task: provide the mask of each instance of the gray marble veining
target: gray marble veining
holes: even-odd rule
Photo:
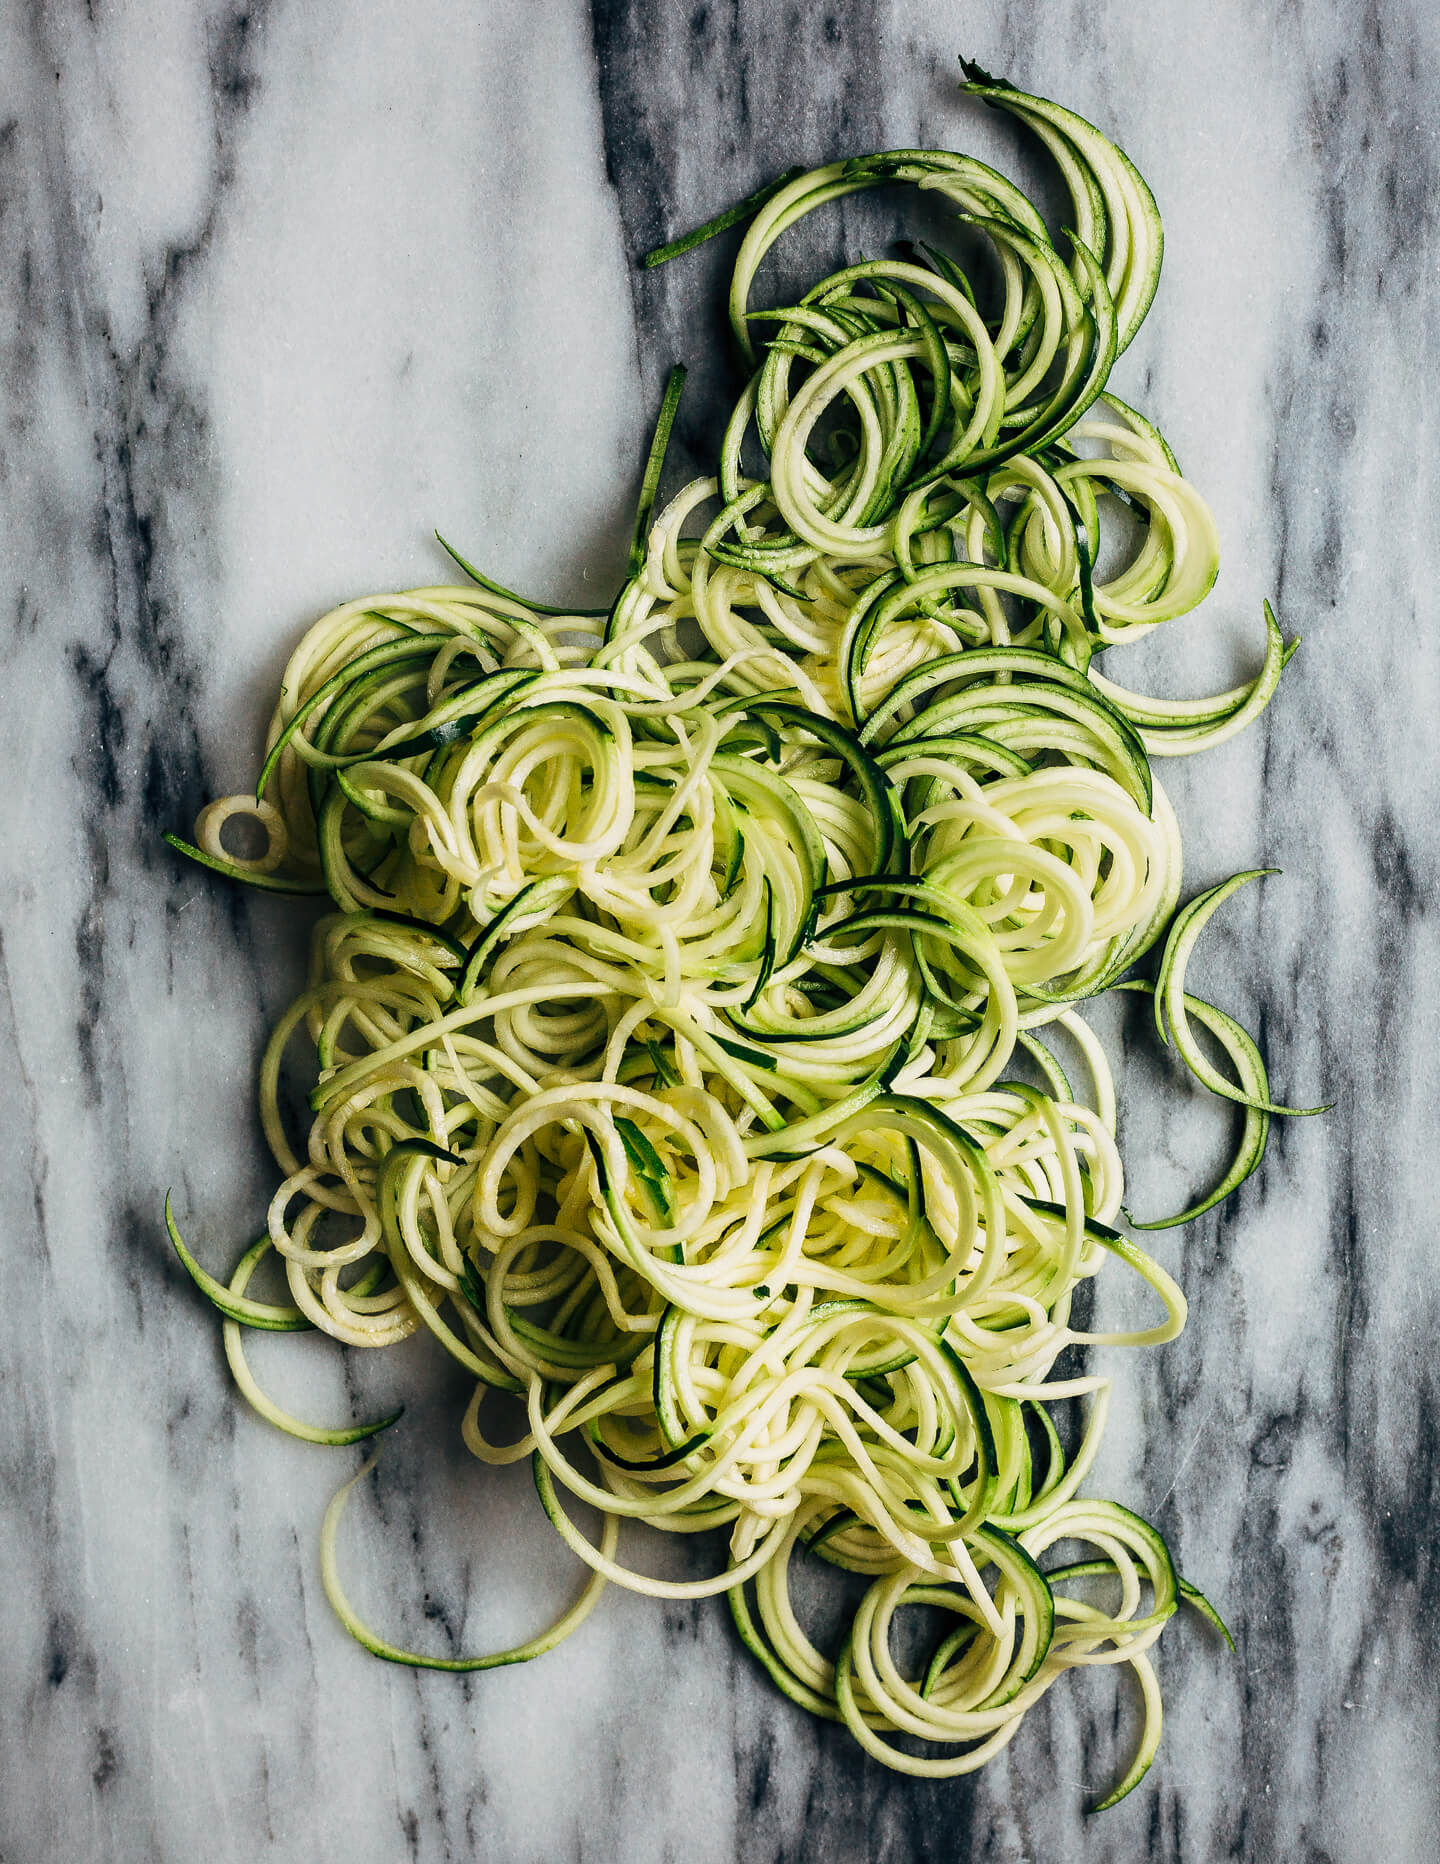
[[[7,1300],[0,1364],[0,1860],[458,1860],[906,1864],[913,1860],[1407,1860],[1431,1857],[1440,1820],[1440,1581],[1431,1166],[1440,1057],[1435,600],[1440,23],[1423,1],[1155,4],[543,0],[455,9],[431,0],[4,1],[0,6],[0,732],[8,809],[0,850],[0,1222]],[[1166,214],[1167,266],[1153,314],[1114,378],[1161,422],[1219,519],[1225,568],[1207,609],[1126,659],[1135,683],[1195,692],[1253,663],[1263,594],[1306,644],[1257,730],[1167,771],[1195,886],[1252,863],[1282,868],[1207,933],[1204,981],[1263,1034],[1282,1093],[1338,1102],[1326,1120],[1278,1124],[1264,1170],[1227,1209],[1159,1242],[1193,1299],[1183,1339],[1118,1366],[1115,1418],[1093,1486],[1151,1513],[1232,1619],[1239,1656],[1183,1622],[1161,1644],[1167,1736],[1144,1787],[1101,1820],[1081,1813],[1122,1752],[1130,1708],[1111,1675],[1069,1678],[984,1775],[939,1785],[894,1778],[781,1700],[735,1644],[721,1606],[662,1607],[615,1593],[560,1655],[471,1681],[385,1668],[353,1646],[328,1611],[315,1568],[319,1517],[347,1459],[279,1438],[236,1405],[213,1330],[167,1256],[157,1217],[167,1184],[217,1264],[259,1217],[270,1180],[251,1106],[256,1053],[302,962],[294,909],[241,899],[173,862],[158,835],[249,775],[276,671],[304,623],[341,596],[440,576],[434,525],[518,583],[571,599],[614,582],[646,424],[671,360],[698,361],[679,430],[681,466],[705,461],[730,384],[716,350],[721,247],[648,275],[634,257],[792,163],[932,141],[1015,161],[1017,139],[954,93],[958,51],[1093,116],[1139,160]],[[399,1634],[466,1649],[525,1634],[575,1583],[520,1474],[498,1480],[468,1463],[453,1428],[461,1388],[418,1342],[377,1367],[316,1350],[262,1355],[277,1390],[337,1418],[400,1391],[411,1408],[345,1533],[358,1599]],[[1131,1095],[1123,1140],[1136,1210],[1182,1195],[1222,1145],[1226,1117],[1167,1074],[1167,1096]],[[858,206],[814,227],[800,269],[878,237]],[[1135,1042],[1130,1080],[1161,1081]]]

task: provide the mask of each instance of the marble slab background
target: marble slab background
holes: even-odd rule
[[[1425,0],[1000,4],[365,0],[0,3],[0,910],[0,1251],[0,1860],[89,1859],[907,1864],[919,1860],[1413,1860],[1432,1856],[1440,1809],[1434,1158],[1440,1013],[1437,937],[1437,143],[1440,25]],[[567,600],[611,588],[650,415],[671,360],[696,361],[678,451],[704,462],[729,385],[708,356],[724,250],[643,275],[634,257],[792,163],[932,141],[1014,162],[1017,141],[954,91],[958,51],[1094,117],[1132,152],[1160,197],[1169,245],[1158,304],[1114,381],[1157,416],[1218,515],[1226,563],[1208,608],[1129,661],[1135,683],[1195,692],[1255,664],[1261,596],[1306,643],[1259,729],[1171,772],[1193,886],[1260,862],[1286,871],[1236,900],[1203,947],[1204,984],[1262,1031],[1281,1092],[1339,1103],[1328,1119],[1280,1126],[1263,1173],[1226,1210],[1160,1242],[1193,1299],[1182,1341],[1119,1366],[1116,1415],[1094,1486],[1154,1515],[1232,1619],[1239,1657],[1182,1622],[1160,1647],[1168,1732],[1151,1778],[1121,1809],[1088,1823],[1080,1809],[1114,1775],[1130,1713],[1110,1676],[1071,1678],[981,1778],[938,1785],[894,1778],[777,1698],[712,1605],[664,1609],[616,1593],[560,1655],[472,1681],[387,1669],[353,1646],[328,1611],[315,1564],[320,1513],[351,1461],[280,1438],[236,1407],[213,1328],[168,1259],[158,1217],[167,1184],[208,1261],[227,1263],[269,1195],[251,1095],[259,1043],[297,978],[302,941],[294,909],[241,899],[173,861],[158,834],[248,778],[282,657],[307,621],[342,596],[436,579],[435,525],[507,578]],[[411,1406],[345,1533],[357,1600],[396,1635],[467,1650],[526,1634],[575,1583],[521,1476],[497,1482],[458,1451],[458,1386],[419,1342],[379,1366],[260,1344],[255,1356],[281,1395],[338,1418],[399,1392]],[[1223,1146],[1225,1117],[1169,1076],[1165,1101],[1135,1093],[1124,1136],[1137,1209],[1183,1195]],[[858,210],[815,224],[801,269],[885,235]],[[1137,1051],[1128,1080],[1161,1084]]]

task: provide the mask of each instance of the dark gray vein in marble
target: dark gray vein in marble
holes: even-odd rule
[[[34,1167],[35,1270],[22,1279],[8,1336],[45,1341],[57,1399],[69,1364],[104,1350],[92,1330],[129,1326],[142,1349],[167,1278],[156,1274],[154,1186],[130,1158],[130,1102],[151,1089],[130,1076],[118,1032],[134,918],[164,914],[152,877],[162,867],[161,830],[184,822],[210,783],[188,704],[204,675],[170,590],[175,521],[203,490],[207,468],[205,412],[168,356],[173,304],[204,257],[232,172],[229,151],[252,84],[250,15],[217,13],[212,30],[216,153],[212,189],[193,239],[147,258],[150,281],[144,337],[126,353],[114,339],[87,229],[91,183],[66,135],[66,85],[85,68],[87,23],[60,8],[24,8],[24,67],[11,63],[22,101],[0,134],[5,272],[20,284],[6,355],[5,477],[16,479],[28,528],[11,658],[12,701],[47,717],[46,760],[76,777],[79,888],[67,913],[63,891],[30,919],[52,940],[68,936],[73,961],[42,1065],[47,1077],[73,1078],[71,1123],[58,1162],[86,1173],[96,1190],[85,1237],[67,1236],[65,1268],[50,1270],[43,1161]],[[43,1648],[33,1654],[5,1644],[0,1735],[7,1786],[0,1798],[0,1845],[15,1859],[81,1854],[65,1810],[24,1756],[45,1750],[59,1779],[90,1783],[92,1856],[160,1857],[162,1808],[131,1736],[124,1663],[87,1633],[96,1549],[86,1548],[73,1422],[53,1418],[8,1347],[0,1371],[11,1420],[4,1491],[29,1542],[7,1570],[48,1607]],[[160,1439],[181,1471],[194,1454],[174,1417]],[[50,438],[68,427],[91,434],[86,460]],[[7,1043],[24,1078],[27,1037],[17,1026]],[[144,1398],[124,1397],[138,1427],[151,1423]],[[79,1422],[82,1439],[111,1425],[97,1417]],[[67,1038],[65,1001],[76,1006]]]
[[[639,0],[594,0],[590,8],[608,179],[616,195],[632,276],[640,365],[655,394],[673,360],[691,368],[670,467],[674,483],[712,468],[716,436],[739,388],[724,311],[723,277],[741,236],[734,232],[660,269],[641,270],[643,254],[706,219],[792,165],[814,164],[886,142],[882,8],[873,0],[841,0],[825,6],[768,5],[762,0],[695,0],[695,4],[657,9]]]

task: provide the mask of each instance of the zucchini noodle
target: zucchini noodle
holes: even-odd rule
[[[1117,1230],[1124,1187],[1106,1053],[1078,1010],[1165,942],[1153,1002],[1160,1031],[1204,1085],[1244,1106],[1245,1136],[1206,1210],[1259,1164],[1275,1103],[1255,1044],[1226,1014],[1185,993],[1185,967],[1204,921],[1244,875],[1182,909],[1180,833],[1150,761],[1216,744],[1265,708],[1290,652],[1267,605],[1265,662],[1253,681],[1204,701],[1146,699],[1100,677],[1091,661],[1197,605],[1217,573],[1214,521],[1154,426],[1107,386],[1156,289],[1162,237],[1151,194],[1127,159],[1081,118],[968,70],[971,92],[1029,125],[1060,166],[1076,228],[1059,245],[1018,187],[965,155],[895,150],[791,176],[650,258],[659,263],[747,216],[730,301],[748,375],[711,474],[653,510],[683,372],[672,375],[646,474],[627,581],[603,616],[525,602],[451,553],[472,581],[351,601],[311,627],[287,666],[254,794],[212,802],[181,851],[252,885],[325,896],[305,990],[276,1027],[261,1068],[261,1116],[282,1176],[265,1225],[226,1283],[202,1269],[165,1213],[183,1263],[223,1316],[227,1356],[244,1394],[274,1425],[315,1442],[354,1443],[394,1420],[330,1431],[294,1420],[265,1397],[244,1360],[242,1329],[319,1329],[350,1346],[387,1346],[423,1329],[475,1379],[462,1436],[480,1462],[531,1460],[543,1510],[592,1577],[553,1630],[508,1653],[443,1661],[394,1647],[355,1616],[339,1582],[340,1491],[324,1525],[323,1580],[347,1629],[384,1659],[459,1670],[538,1656],[575,1629],[608,1581],[657,1597],[727,1596],[740,1636],[792,1701],[844,1725],[885,1765],[930,1777],[972,1771],[1012,1739],[1026,1710],[1072,1666],[1128,1664],[1145,1707],[1140,1750],[1107,1805],[1139,1780],[1160,1738],[1159,1692],[1147,1653],[1182,1598],[1219,1624],[1147,1522],[1078,1492],[1100,1444],[1111,1380],[1061,1360],[1071,1347],[1162,1344],[1184,1326],[1185,1297],[1163,1267]],[[786,307],[749,308],[764,254],[805,214],[850,192],[894,183],[944,200],[957,216],[958,249],[848,265]],[[796,1547],[868,1581],[840,1648],[823,1655],[799,1624],[788,1585]],[[623,1521],[679,1534],[724,1530],[706,1578],[653,1580],[619,1557]],[[1075,1297],[1113,1258],[1148,1288],[1154,1315],[1130,1331],[1089,1330]],[[896,1657],[895,1622],[917,1605],[939,1620],[942,1636],[917,1675]],[[287,1129],[279,1082],[292,1050],[313,1081],[308,1133]],[[269,1251],[289,1283],[283,1305],[246,1292]],[[263,835],[262,852],[239,860],[221,838],[236,815]],[[1079,1398],[1089,1419],[1068,1452],[1052,1412]],[[598,1546],[569,1517],[571,1501],[601,1511]],[[1196,1027],[1217,1038],[1234,1080],[1200,1052]],[[524,1431],[489,1434],[495,1410],[520,1410]]]

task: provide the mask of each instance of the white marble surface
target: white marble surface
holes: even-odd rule
[[[0,1857],[7,1864],[76,1860],[852,1861],[1141,1859],[1327,1863],[1431,1857],[1440,1811],[1433,1165],[1440,1025],[1435,608],[1440,25],[1425,0],[980,4],[410,0],[6,1],[0,7],[0,670],[6,830],[0,841],[0,1161]],[[325,1605],[314,1552],[323,1503],[357,1458],[286,1441],[237,1408],[210,1321],[167,1256],[158,1213],[168,1183],[215,1267],[257,1223],[270,1181],[251,1106],[257,1048],[301,961],[295,909],[238,899],[172,860],[158,835],[249,774],[280,659],[305,623],[338,597],[436,576],[435,524],[505,576],[570,599],[613,582],[645,430],[665,367],[712,340],[721,252],[642,276],[633,257],[790,163],[917,141],[1008,155],[1014,140],[953,91],[958,50],[1097,119],[1133,152],[1161,200],[1169,246],[1157,307],[1114,380],[1155,414],[1216,509],[1226,560],[1212,603],[1126,670],[1192,692],[1254,660],[1262,594],[1306,643],[1260,729],[1171,773],[1194,885],[1261,861],[1284,869],[1207,933],[1203,982],[1262,1029],[1281,1091],[1339,1101],[1329,1119],[1281,1127],[1261,1176],[1226,1210],[1160,1242],[1193,1299],[1183,1340],[1123,1366],[1099,1490],[1154,1514],[1233,1620],[1240,1655],[1177,1623],[1160,1646],[1168,1731],[1152,1776],[1121,1809],[1086,1823],[1080,1808],[1111,1775],[1124,1733],[1113,1676],[1069,1678],[978,1781],[897,1780],[780,1700],[736,1645],[721,1606],[664,1609],[617,1593],[563,1651],[530,1668],[466,1680],[386,1668],[351,1644]],[[473,1649],[535,1626],[574,1582],[521,1473],[497,1482],[458,1449],[458,1383],[418,1341],[381,1365],[264,1341],[255,1354],[281,1392],[335,1417],[397,1392],[411,1405],[345,1534],[358,1599],[397,1634]],[[1219,1151],[1225,1116],[1170,1076],[1164,1103],[1136,1094],[1125,1137],[1136,1208],[1178,1197]],[[685,405],[680,451],[704,459],[725,383],[707,363]],[[834,258],[870,224],[835,215],[810,256]]]

